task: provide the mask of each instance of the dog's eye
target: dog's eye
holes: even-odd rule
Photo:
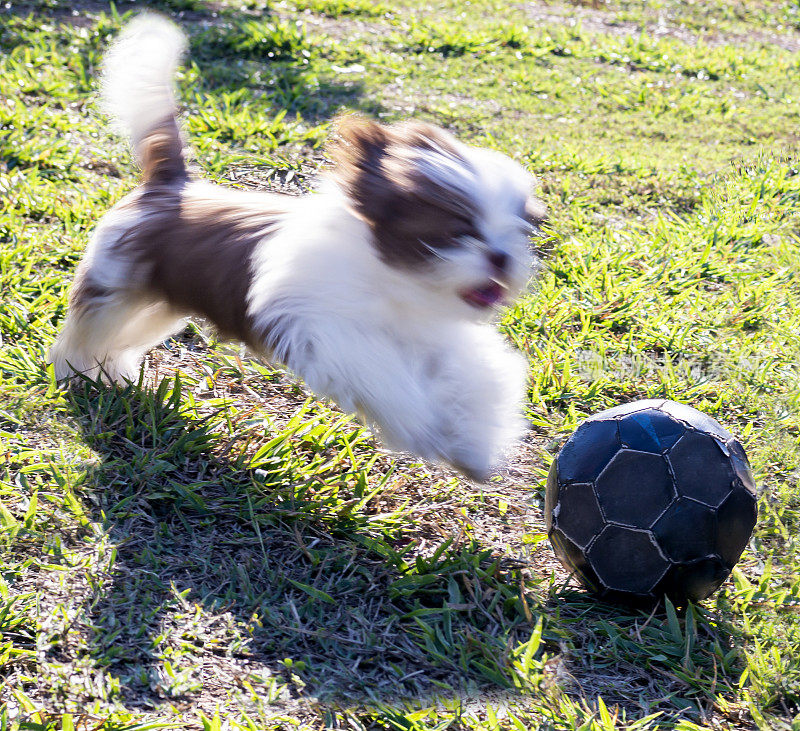
[[[465,222],[460,222],[453,227],[450,235],[455,239],[469,238],[480,239],[480,234],[476,227],[471,222],[463,221]]]
[[[461,246],[465,239],[480,239],[480,234],[474,226],[456,226],[438,235],[429,235],[424,239],[432,248],[443,249]]]

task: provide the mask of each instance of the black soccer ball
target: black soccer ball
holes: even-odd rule
[[[665,400],[643,400],[609,409],[586,419],[568,440],[552,464],[546,488],[545,517],[549,539],[560,561],[585,587],[605,599],[637,604],[652,603],[666,595],[675,604],[704,599],[713,593],[729,575],[749,540],[757,515],[755,482],[742,445],[714,419],[689,406]]]

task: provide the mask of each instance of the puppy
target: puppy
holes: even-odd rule
[[[318,192],[299,197],[231,190],[196,179],[188,170],[173,90],[173,77],[186,43],[183,34],[168,20],[147,13],[129,24],[105,57],[104,95],[107,106],[130,137],[142,171],[142,184],[113,208],[98,224],[71,288],[68,316],[49,356],[59,380],[77,373],[124,382],[137,379],[144,352],[183,328],[187,315],[206,317],[224,337],[243,341],[263,357],[286,364],[314,391],[361,415],[390,447],[454,466],[473,479],[484,480],[510,441],[519,434],[526,376],[523,358],[510,350],[488,321],[495,307],[511,301],[527,281],[532,260],[528,239],[545,215],[542,204],[532,195],[534,180],[521,166],[497,152],[466,146],[438,127],[416,121],[388,126],[345,116],[328,151],[333,165]]]

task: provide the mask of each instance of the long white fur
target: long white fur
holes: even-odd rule
[[[455,466],[473,478],[484,479],[522,428],[521,406],[526,382],[526,363],[520,354],[510,349],[488,321],[488,314],[466,303],[460,294],[466,287],[479,286],[492,276],[484,245],[458,247],[416,273],[391,266],[379,259],[368,225],[354,214],[344,193],[330,180],[319,192],[294,200],[281,228],[258,247],[252,261],[253,277],[248,296],[249,311],[257,324],[278,335],[271,351],[318,393],[334,399],[344,410],[359,412],[390,447]],[[153,126],[175,112],[173,75],[186,43],[177,27],[155,15],[143,15],[126,27],[106,58],[104,88],[106,103],[136,145]],[[182,313],[174,312],[167,304],[121,295],[91,322],[82,321],[72,312],[50,355],[60,379],[74,370],[94,374],[101,368],[114,380],[135,379],[144,351],[180,327]],[[532,186],[532,179],[520,166],[499,154],[462,146],[475,172],[468,174],[434,151],[429,152],[429,173],[455,188],[471,187],[483,221],[485,239],[493,250],[505,252],[514,263],[508,282],[513,294],[526,283],[531,260],[525,223],[508,227]],[[112,210],[97,229],[84,261],[112,287],[125,280],[127,292],[140,275],[113,250],[117,239],[137,223]],[[233,195],[231,191],[200,181],[189,183],[215,195]]]
[[[388,446],[440,462],[450,462],[471,476],[483,478],[524,426],[520,413],[526,378],[524,358],[507,347],[498,333],[455,294],[465,286],[487,279],[485,256],[467,253],[457,262],[445,258],[435,269],[416,276],[389,267],[377,257],[366,224],[348,211],[342,194],[333,186],[316,195],[297,200],[297,208],[278,234],[258,248],[254,262],[255,277],[249,294],[250,312],[263,328],[281,323],[275,355],[301,376],[313,391],[330,397],[346,410],[359,412],[375,428]],[[525,236],[518,231],[497,246],[511,250]],[[515,255],[526,262],[528,253],[516,250]]]
[[[129,137],[135,152],[144,136],[159,123],[176,113],[174,78],[179,63],[186,48],[186,37],[177,26],[165,18],[153,13],[142,13],[127,24],[105,55],[102,75],[103,106],[112,118],[116,120],[124,134]]]

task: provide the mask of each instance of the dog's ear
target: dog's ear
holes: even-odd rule
[[[373,225],[385,222],[390,210],[395,207],[403,185],[401,172],[391,162],[389,149],[395,141],[392,128],[355,115],[341,117],[335,124],[335,131],[327,148],[327,153],[334,165],[329,174],[348,196],[353,211]]]
[[[383,261],[405,266],[415,266],[435,257],[430,245],[446,245],[454,240],[453,233],[471,218],[471,202],[465,199],[463,192],[430,175],[428,170],[436,170],[438,161],[445,157],[455,158],[459,154],[449,135],[433,126],[422,122],[409,122],[386,126],[353,115],[340,119],[327,152],[335,166],[328,172],[348,198],[349,208],[372,228],[374,243]],[[433,162],[426,166],[420,164],[426,156]],[[459,157],[462,166],[467,163]]]
[[[339,118],[334,125],[334,134],[327,150],[329,156],[334,163],[345,168],[344,173],[353,172],[352,168],[376,165],[384,153],[389,142],[389,131],[387,127],[365,118],[355,115],[347,115]]]
[[[372,223],[385,222],[385,206],[394,209],[401,200],[430,197],[435,182],[423,173],[419,164],[420,156],[431,153],[458,159],[462,165],[466,165],[452,137],[446,132],[431,124],[415,121],[389,125],[384,125],[356,115],[346,115],[335,122],[335,131],[325,151],[335,166],[328,173],[349,196],[355,211]]]

